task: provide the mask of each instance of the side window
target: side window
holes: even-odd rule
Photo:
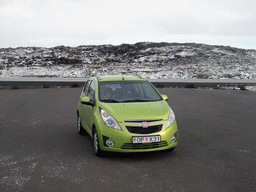
[[[88,92],[88,91],[90,83],[91,83],[91,81],[87,81],[86,85],[84,87],[83,92],[86,97]]]
[[[95,86],[96,88],[94,81],[91,81],[91,83],[89,87],[87,96],[89,96],[91,100],[92,103],[96,102],[95,101]]]

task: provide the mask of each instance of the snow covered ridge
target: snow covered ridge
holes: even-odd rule
[[[256,50],[248,50],[225,46],[220,46],[190,43],[163,43],[142,42],[134,44],[124,44],[116,46],[112,45],[82,45],[77,47],[59,46],[50,48],[36,47],[29,47],[7,48],[0,49],[0,77],[47,77],[70,78],[82,78],[93,75],[120,74],[120,73],[133,74],[138,74],[145,78],[167,79],[171,79],[175,78],[180,79],[256,79]]]

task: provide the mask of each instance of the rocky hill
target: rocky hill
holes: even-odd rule
[[[228,78],[231,79],[256,79],[256,50],[248,50],[225,46],[221,46],[191,43],[164,43],[141,42],[134,44],[124,44],[116,46],[112,45],[82,45],[77,47],[59,46],[50,48],[36,47],[0,48],[0,77],[26,77],[30,76],[45,77],[87,77],[93,75],[116,74],[125,73],[138,74],[147,78],[181,78],[185,79],[189,78],[210,79]]]

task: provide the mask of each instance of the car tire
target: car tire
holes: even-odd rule
[[[81,119],[79,113],[77,115],[77,132],[81,135],[86,135],[87,133],[83,127],[82,127],[81,123]]]
[[[98,134],[96,128],[94,128],[93,133],[93,146],[94,154],[97,156],[102,156],[102,152],[103,153],[101,149],[100,148]]]

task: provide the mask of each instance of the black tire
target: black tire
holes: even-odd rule
[[[77,115],[77,132],[81,135],[86,135],[87,133],[83,127],[82,127],[81,123],[81,119],[79,113]]]
[[[94,154],[97,156],[102,156],[103,154],[102,150],[100,149],[99,142],[98,134],[96,128],[94,128],[93,131],[93,146]]]

